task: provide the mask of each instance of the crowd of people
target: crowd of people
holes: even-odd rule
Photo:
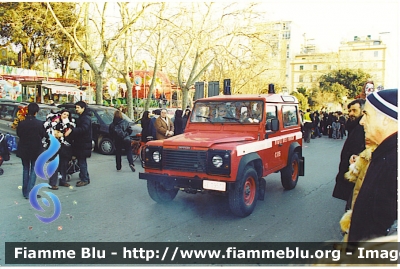
[[[142,126],[141,138],[142,142],[146,142],[150,140],[161,140],[184,133],[189,118],[190,118],[191,111],[188,107],[184,111],[180,109],[176,110],[173,118],[169,118],[167,114],[167,110],[164,108],[153,110],[151,114],[149,111],[144,111],[143,115],[141,119],[141,128]]]
[[[344,236],[343,242],[357,242],[376,239],[384,240],[383,237],[397,233],[398,196],[397,177],[398,153],[398,89],[390,90],[372,91],[366,94],[366,99],[357,99],[349,104],[349,120],[347,126],[348,136],[343,146],[340,158],[339,171],[336,177],[336,182],[332,196],[346,202],[345,212],[339,223]]]
[[[352,127],[347,115],[340,111],[333,112],[317,111],[312,112],[309,108],[306,112],[300,111],[302,122],[303,135],[305,143],[310,143],[310,139],[319,137],[320,138],[324,135],[330,138],[335,139],[343,139],[347,134]]]

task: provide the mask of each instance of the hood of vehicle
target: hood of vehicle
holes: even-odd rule
[[[131,136],[135,136],[137,134],[141,133],[142,129],[142,127],[138,125],[133,122],[132,122],[129,124],[132,130],[132,132]]]
[[[181,146],[186,147],[184,146],[191,147],[210,147],[215,144],[228,143],[232,142],[249,141],[256,139],[248,134],[238,133],[232,133],[232,132],[224,134],[212,132],[188,132],[183,134],[171,137],[163,141],[164,146]]]

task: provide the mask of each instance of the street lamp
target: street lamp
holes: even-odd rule
[[[80,80],[80,88],[78,89],[82,90],[82,77],[83,69],[89,72],[89,89],[90,87],[90,70],[91,70],[90,66],[86,63],[82,64],[82,62],[79,63],[78,61],[71,61],[70,64],[70,69],[73,70],[78,70],[79,68]],[[82,100],[82,96],[81,95],[80,99],[81,97],[81,101]],[[90,99],[90,94],[89,95],[89,101]],[[90,93],[90,91],[88,92]]]
[[[141,88],[138,84],[136,87],[135,85],[136,95],[136,111],[137,113],[139,108],[138,107],[138,93]]]
[[[92,99],[91,92],[92,90],[90,82],[91,80],[91,72],[90,74],[91,69],[89,65],[85,62],[83,65],[83,67],[86,71],[88,75],[88,89],[87,87],[88,93],[88,103],[91,104]]]

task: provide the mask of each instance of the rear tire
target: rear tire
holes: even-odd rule
[[[284,168],[281,171],[281,181],[282,185],[285,189],[290,190],[296,187],[298,181],[299,173],[299,159],[298,154],[299,153],[295,152],[290,156],[290,161],[288,165]]]
[[[237,181],[233,190],[229,192],[229,205],[232,213],[240,217],[246,217],[252,213],[256,205],[258,199],[259,189],[259,181],[257,173],[253,167],[246,167],[243,176]]]
[[[151,198],[158,203],[164,203],[171,202],[176,196],[178,192],[178,189],[173,188],[168,190],[159,182],[152,180],[147,180],[147,186],[148,192]]]

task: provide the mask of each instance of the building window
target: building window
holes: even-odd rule
[[[379,52],[378,51],[374,51],[374,57],[378,57],[379,56]]]
[[[290,59],[289,58],[289,52],[287,52],[286,58]]]
[[[317,65],[313,65],[313,70],[317,70]]]
[[[303,76],[301,74],[299,77],[299,82],[303,82]]]
[[[300,65],[300,70],[304,70],[304,66],[302,65]]]
[[[328,70],[331,70],[332,68],[332,66],[330,65],[328,65]]]

